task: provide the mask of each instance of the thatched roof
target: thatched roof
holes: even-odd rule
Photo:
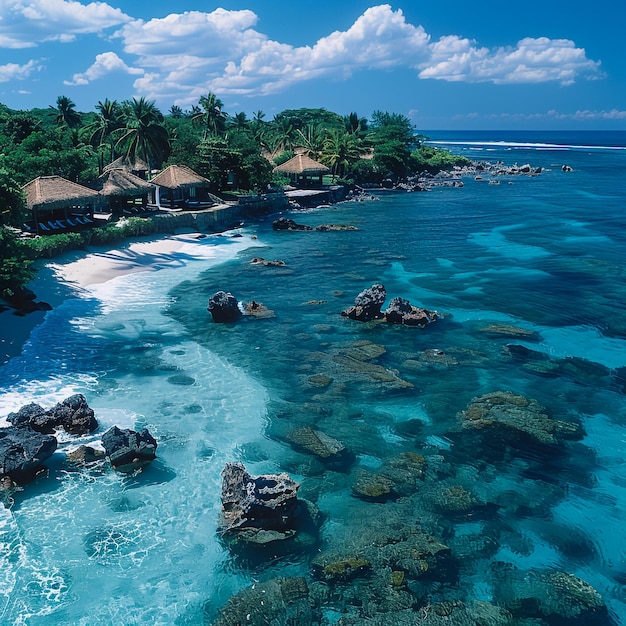
[[[323,174],[331,172],[330,168],[312,159],[308,156],[304,154],[298,154],[282,164],[274,168],[274,172],[280,172],[288,174]]]
[[[90,185],[104,196],[138,197],[148,193],[155,187],[152,184],[132,174],[125,169],[119,168],[107,170]]]
[[[111,163],[103,168],[103,172],[106,172],[111,169],[117,169],[122,168],[130,172],[137,171],[148,171],[149,167],[147,163],[136,156],[133,160],[129,159],[127,154],[116,159]]]
[[[38,177],[22,187],[28,208],[47,209],[52,210],[69,206],[94,202],[98,197],[98,192],[63,178],[55,175]]]
[[[205,187],[211,184],[208,179],[198,174],[189,167],[182,165],[171,165],[154,177],[151,182],[156,185],[170,189],[198,187]]]

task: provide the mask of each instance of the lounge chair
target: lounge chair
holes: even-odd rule
[[[61,227],[54,221],[48,221],[47,223],[50,228],[54,230],[59,230]]]
[[[79,225],[77,224],[69,218],[66,218],[66,223],[71,227],[75,227]]]
[[[84,223],[93,223],[93,220],[87,216],[83,216]]]
[[[39,228],[42,230],[47,231],[51,231],[52,229],[48,227],[43,223],[39,223]]]
[[[86,221],[85,223],[79,216],[75,216],[75,220],[78,224],[79,225],[85,225]]]

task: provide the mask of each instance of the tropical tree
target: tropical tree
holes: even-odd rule
[[[100,101],[96,104],[97,117],[85,127],[86,138],[88,143],[97,148],[108,146],[110,150],[110,163],[115,159],[114,149],[115,141],[113,141],[115,131],[119,130],[123,127],[122,112],[118,102],[105,99],[104,102]],[[103,163],[99,169],[102,169]]]
[[[356,112],[352,112],[348,115],[344,116],[344,120],[346,131],[358,136],[363,136],[367,133],[368,125],[367,118],[361,117],[360,118]]]
[[[245,130],[249,128],[249,120],[248,120],[245,112],[241,112],[229,117],[228,118],[228,128],[233,129],[241,130]]]
[[[308,123],[303,129],[297,129],[295,141],[300,144],[298,147],[303,148],[309,156],[315,160],[319,159],[321,153],[322,153],[325,141],[329,135],[327,129],[321,124]]]
[[[204,142],[210,135],[218,136],[224,132],[226,124],[226,115],[223,111],[223,102],[213,93],[209,92],[207,96],[202,96],[199,101],[199,110],[192,115],[192,121],[203,128],[203,138]]]
[[[119,137],[115,145],[118,148],[123,149],[129,159],[134,160],[138,157],[143,158],[148,164],[150,171],[153,165],[160,165],[169,155],[171,149],[168,132],[163,124],[164,118],[154,102],[142,97],[138,99],[134,98],[130,101],[124,101],[122,105],[124,126],[118,131]]]
[[[15,234],[10,230],[0,224],[0,296],[8,298],[12,297],[18,291],[34,278],[35,272],[32,267],[32,261],[27,258],[28,254],[24,244],[18,240]]]
[[[75,108],[75,104],[68,96],[58,96],[56,103],[56,107],[50,105],[49,108],[52,109],[52,114],[55,116],[54,121],[59,126],[65,126],[71,129],[79,127],[81,124],[81,117]]]
[[[24,197],[19,184],[6,164],[4,155],[0,155],[0,224],[5,224],[19,226],[24,219],[26,212],[26,207]]]
[[[334,129],[336,130],[331,131],[324,141],[323,145],[323,149],[320,160],[324,164],[332,168],[333,178],[337,176],[343,177],[345,175],[347,168],[359,160],[362,154],[362,148],[358,139],[354,134]]]

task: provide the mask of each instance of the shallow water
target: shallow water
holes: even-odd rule
[[[557,143],[598,148],[548,149],[555,137],[508,137],[462,138],[454,149],[473,157],[547,167],[541,176],[504,178],[499,186],[466,179],[464,188],[410,194],[382,193],[376,201],[349,203],[292,215],[299,223],[355,223],[359,232],[273,232],[270,220],[246,226],[239,237],[209,237],[198,244],[201,255],[182,255],[178,266],[122,277],[64,300],[33,333],[22,354],[0,369],[0,416],[33,400],[47,407],[77,391],[84,393],[102,426],[89,440],[96,440],[109,425],[148,427],[159,442],[158,460],[137,477],[120,477],[107,470],[69,472],[63,463],[63,450],[77,444],[67,440],[52,460],[50,475],[32,484],[0,518],[0,622],[21,624],[195,624],[209,622],[231,594],[256,581],[283,575],[303,575],[312,581],[311,557],[365,541],[369,523],[415,524],[447,542],[456,560],[455,575],[427,588],[422,603],[442,599],[493,600],[497,583],[490,569],[497,560],[522,568],[550,568],[577,575],[600,591],[616,623],[626,621],[626,540],[622,529],[626,508],[623,450],[626,439],[625,383],[626,349],[624,192],[617,183],[626,163],[621,137],[570,136]],[[251,473],[286,471],[302,483],[300,494],[318,505],[324,518],[318,544],[302,552],[260,562],[232,556],[216,536],[221,468],[232,459],[244,462]],[[564,443],[554,455],[523,446],[505,456],[461,432],[457,415],[477,395],[505,389],[537,400],[551,417],[583,424],[583,440]],[[425,329],[356,323],[338,315],[364,287],[382,281],[388,292],[446,316]],[[353,498],[352,489],[362,471],[376,472],[405,452],[419,452],[440,478],[385,504]],[[354,453],[354,463],[337,471],[292,448],[286,439],[291,429],[310,425],[343,442]],[[245,319],[234,325],[213,325],[205,308],[209,297],[221,288],[241,299],[260,301],[277,313],[275,319]],[[341,359],[359,340],[384,346],[385,352],[373,361],[387,372],[386,381],[341,366]],[[461,515],[437,509],[438,490],[461,486],[485,507]],[[359,612],[347,584],[326,610],[327,623]],[[496,322],[535,333],[513,337],[484,331]],[[286,261],[283,268],[249,264],[257,256]],[[444,351],[446,359],[428,359],[432,349]],[[563,162],[575,171],[561,172]]]

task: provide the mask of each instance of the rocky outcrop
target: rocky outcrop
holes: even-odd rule
[[[219,323],[226,323],[235,321],[241,317],[243,313],[240,308],[237,300],[230,292],[218,291],[209,299],[207,309],[211,314],[214,322]]]
[[[297,496],[300,485],[286,474],[267,474],[259,476],[250,476],[242,463],[227,463],[222,473],[222,511],[219,524],[221,533],[235,533],[242,539],[256,543],[264,543],[291,537],[295,534],[296,518],[299,502]]]
[[[351,319],[365,322],[379,319],[383,317],[381,310],[387,295],[384,285],[380,284],[375,284],[370,287],[360,292],[355,299],[355,304],[342,312],[341,315]]]
[[[267,267],[279,267],[287,265],[283,260],[267,260],[261,257],[256,257],[251,260],[251,264],[256,265],[261,265]]]
[[[101,450],[86,445],[82,445],[77,448],[67,453],[66,457],[68,462],[76,466],[86,466],[100,461],[104,459],[105,453]]]
[[[22,407],[18,412],[9,414],[7,420],[15,426],[27,425],[36,432],[47,434],[53,434],[57,429],[62,428],[67,432],[74,435],[84,435],[97,429],[98,425],[94,412],[88,405],[85,398],[82,394],[76,394],[59,403],[51,409],[47,410],[34,403]]]
[[[0,429],[0,479],[3,483],[7,477],[12,482],[20,485],[29,482],[43,469],[43,462],[49,458],[57,449],[57,441],[55,437],[35,431],[27,425],[16,427],[4,428]]]
[[[262,319],[272,318],[275,317],[275,312],[267,307],[261,303],[252,300],[252,301],[245,303],[243,306],[244,315]]]
[[[146,428],[139,432],[128,429],[123,430],[114,425],[103,435],[102,440],[106,455],[109,459],[113,468],[122,473],[131,473],[146,466],[156,458],[157,442]]]
[[[289,218],[281,217],[273,221],[272,226],[274,230],[304,231],[309,231],[314,229],[310,226],[296,223],[295,221]]]
[[[390,323],[411,326],[424,326],[439,319],[437,311],[432,311],[414,306],[408,300],[397,297],[391,300],[388,307],[384,313],[385,320]]]
[[[319,430],[306,426],[292,431],[287,434],[286,439],[295,449],[312,455],[324,462],[330,464],[337,464],[341,465],[348,462],[352,456],[343,443]]]

